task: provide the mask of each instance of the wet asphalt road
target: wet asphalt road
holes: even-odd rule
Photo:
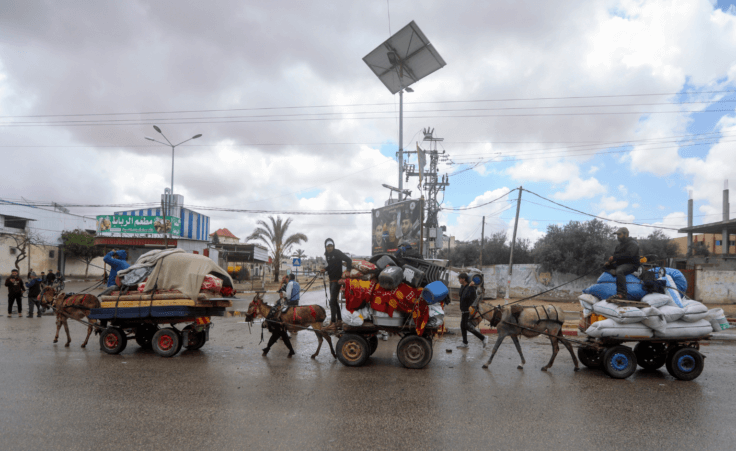
[[[210,341],[199,351],[186,351],[166,360],[131,343],[122,354],[113,356],[102,353],[95,335],[86,349],[80,349],[85,327],[71,323],[72,346],[53,345],[54,318],[0,318],[0,448],[4,450],[29,449],[244,449],[317,450],[372,449],[587,449],[610,450],[641,449],[733,449],[736,445],[736,389],[733,384],[736,347],[728,342],[714,342],[702,349],[707,356],[705,373],[694,382],[676,381],[664,371],[638,372],[627,380],[611,380],[600,372],[584,369],[575,374],[570,356],[563,350],[549,373],[539,371],[550,356],[550,346],[541,339],[521,341],[528,362],[525,371],[515,369],[519,359],[511,343],[504,343],[490,370],[480,369],[486,353],[475,339],[468,351],[455,350],[460,338],[450,335],[435,342],[434,359],[424,370],[403,369],[394,354],[397,338],[381,343],[365,368],[348,368],[332,359],[326,345],[315,361],[308,358],[316,347],[316,337],[301,332],[294,341],[298,355],[288,360],[286,348],[278,342],[268,357],[261,357],[260,329],[254,327],[251,335],[241,318],[215,318]]]

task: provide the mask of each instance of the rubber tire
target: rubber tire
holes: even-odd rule
[[[660,343],[638,342],[634,348],[634,353],[637,358],[637,364],[646,370],[658,370],[667,363],[668,355],[665,344]]]
[[[197,332],[192,329],[191,330],[188,325],[187,329],[188,331],[188,342],[184,346],[189,350],[197,350],[202,348],[206,342],[206,331]]]
[[[687,381],[691,381],[697,378],[702,372],[704,368],[704,358],[697,350],[686,347],[678,349],[669,355],[667,368],[669,373],[674,377],[680,380]]]
[[[182,341],[180,333],[176,330],[172,328],[164,328],[157,331],[154,335],[152,341],[152,348],[156,354],[162,357],[171,357],[178,353],[181,348]]]
[[[378,345],[378,339],[376,335],[372,335],[374,336],[369,337],[367,341],[370,347],[370,355],[373,355],[377,349]]]
[[[595,369],[600,369],[602,366],[602,359],[601,352],[593,348],[583,347],[579,347],[577,353],[578,357],[581,363],[588,368]]]
[[[370,346],[364,337],[354,334],[344,334],[338,341],[337,346],[337,357],[340,362],[347,366],[354,367],[358,367],[364,365],[367,361],[370,355]]]
[[[431,361],[433,353],[431,343],[426,339],[416,335],[407,335],[400,340],[397,349],[397,356],[400,362],[404,367],[412,369],[419,369],[423,368]]]
[[[105,352],[112,355],[121,353],[125,348],[127,344],[127,337],[120,329],[112,327],[107,327],[100,335],[100,347]]]
[[[615,379],[624,379],[630,376],[636,371],[637,365],[636,356],[631,348],[622,345],[618,345],[607,349],[603,355],[602,367],[606,374]]]
[[[152,345],[152,341],[154,334],[158,331],[158,327],[154,325],[148,324],[136,327],[135,332],[135,340],[137,344],[141,347],[145,349],[151,349]]]

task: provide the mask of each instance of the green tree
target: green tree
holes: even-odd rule
[[[707,247],[704,242],[701,241],[694,244],[693,249],[693,256],[707,257],[710,255],[710,251]]]
[[[535,244],[533,251],[534,262],[540,264],[545,271],[557,271],[583,275],[602,265],[613,252],[616,242],[612,235],[615,228],[595,219],[587,222],[572,221],[563,226],[555,225],[548,226],[546,235]]]
[[[304,250],[302,249],[298,249],[294,252],[293,256],[299,258],[305,258],[306,256],[306,254]]]
[[[102,247],[94,244],[94,236],[86,231],[79,229],[71,231],[66,231],[62,232],[61,238],[63,245],[63,252],[68,255],[78,259],[84,261],[86,265],[85,270],[85,279],[88,275],[88,269],[90,264],[93,259],[104,255],[104,251]]]
[[[640,254],[646,256],[651,261],[655,260],[659,261],[664,259],[673,258],[678,256],[678,246],[672,239],[668,237],[660,230],[655,230],[645,238],[638,240],[640,247]]]
[[[288,218],[284,221],[279,217],[268,216],[269,222],[261,220],[256,221],[257,227],[253,232],[245,241],[260,241],[267,247],[272,258],[272,262],[274,273],[274,282],[279,281],[279,269],[281,260],[291,252],[291,247],[308,241],[307,235],[301,233],[297,233],[287,236],[288,229],[293,219]]]

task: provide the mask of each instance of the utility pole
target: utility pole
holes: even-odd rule
[[[511,282],[513,262],[513,257],[516,238],[520,208],[520,204],[523,188],[524,187],[520,186],[519,191],[517,202],[517,208],[512,239],[510,249],[510,258],[507,275],[507,284],[505,296],[505,304],[508,304]]]
[[[482,223],[481,243],[480,250],[480,259],[479,266],[482,273],[483,261],[483,257],[484,237],[485,217],[486,216],[483,216]]]

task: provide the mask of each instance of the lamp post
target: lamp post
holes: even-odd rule
[[[167,143],[162,142],[147,136],[143,137],[147,140],[155,142],[166,146],[170,146],[172,151],[172,157],[171,180],[171,191],[170,196],[166,204],[166,210],[168,210],[164,212],[164,226],[166,225],[166,221],[167,211],[169,217],[171,213],[170,210],[170,199],[174,192],[173,188],[174,186],[174,152],[176,147],[191,140],[199,138],[203,135],[201,134],[197,134],[192,137],[181,142],[177,144],[172,144],[157,125],[152,126],[157,132],[163,136]]]

